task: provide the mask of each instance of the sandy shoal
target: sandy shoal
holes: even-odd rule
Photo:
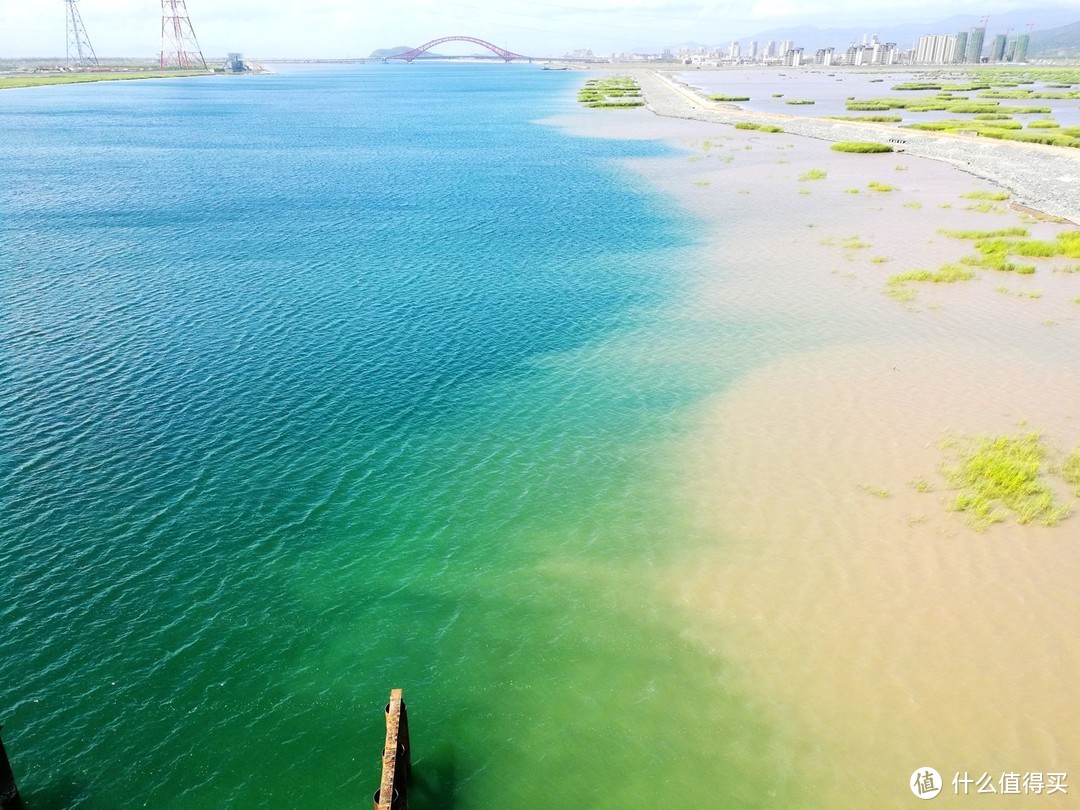
[[[640,111],[575,115],[553,122],[584,135],[664,139],[683,151],[671,158],[634,161],[631,167],[706,224],[692,287],[678,317],[720,325],[734,320],[773,324],[762,336],[759,361],[697,406],[690,435],[677,451],[685,508],[700,540],[678,550],[664,581],[681,583],[668,597],[683,611],[685,636],[733,664],[747,691],[786,735],[792,778],[806,783],[806,807],[892,807],[915,800],[906,784],[915,768],[929,764],[950,780],[956,771],[973,774],[1075,772],[1074,799],[1080,788],[1080,513],[1051,528],[1006,523],[979,534],[946,506],[951,497],[941,470],[947,437],[1039,431],[1056,458],[1080,444],[1080,272],[1062,272],[1080,261],[1038,260],[1030,277],[982,271],[974,282],[918,286],[915,300],[903,303],[884,295],[888,275],[917,267],[933,268],[972,253],[972,243],[943,236],[938,229],[1028,228],[1034,238],[1053,238],[1068,225],[1034,221],[1000,203],[983,212],[961,194],[995,188],[947,165],[908,156],[855,156],[832,153],[824,143],[783,135],[741,133],[729,127],[660,118]],[[976,801],[979,806],[1064,805],[1063,796],[952,796],[949,784],[938,802]],[[726,348],[719,342],[702,351],[702,370]],[[799,180],[811,168],[827,173],[822,181]],[[889,193],[869,190],[870,180],[895,186]],[[928,481],[933,491],[916,492],[915,480]],[[1075,497],[1055,484],[1064,503]]]

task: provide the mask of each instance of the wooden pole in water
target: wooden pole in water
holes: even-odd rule
[[[411,756],[406,709],[402,699],[402,689],[392,689],[390,701],[386,706],[386,733],[382,761],[382,773],[380,787],[374,797],[374,810],[408,810],[408,781],[411,774]]]
[[[23,810],[23,806],[5,748],[0,738],[0,810]],[[2,731],[2,725],[0,725],[0,731]]]

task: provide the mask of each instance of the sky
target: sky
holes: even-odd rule
[[[534,2],[527,0],[397,0],[187,0],[187,11],[204,54],[209,58],[236,50],[254,58],[351,57],[368,56],[375,49],[405,45],[414,47],[436,38],[455,35],[473,36],[529,56],[558,56],[570,50],[588,48],[600,55],[643,49],[653,51],[690,42],[716,46],[775,27],[801,24],[878,29],[885,23],[930,22],[956,14],[990,14],[1017,6],[1015,0],[953,0],[947,6],[936,0],[683,0],[676,2],[641,0],[609,0]],[[160,49],[161,6],[158,0],[78,0],[77,6],[97,56],[154,57]],[[64,56],[66,45],[66,0],[0,0],[0,58]],[[475,53],[476,46],[454,44],[439,47],[442,53]]]

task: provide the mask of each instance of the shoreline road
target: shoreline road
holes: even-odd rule
[[[632,70],[639,82],[649,110],[661,116],[727,124],[754,122],[781,126],[787,133],[829,141],[862,140],[888,144],[911,155],[947,162],[971,174],[994,182],[1012,191],[1017,203],[1080,225],[1080,150],[946,133],[928,133],[881,124],[834,121],[829,119],[753,112],[710,101],[672,76],[655,70]]]

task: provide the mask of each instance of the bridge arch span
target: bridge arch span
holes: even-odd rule
[[[516,59],[525,60],[531,60],[531,57],[521,55],[504,49],[481,39],[465,36],[449,36],[433,40],[409,51],[393,56],[387,57],[387,60],[394,59],[399,59],[410,63],[415,59],[435,46],[448,42],[455,41],[468,42],[482,46],[498,56],[508,63]]]

